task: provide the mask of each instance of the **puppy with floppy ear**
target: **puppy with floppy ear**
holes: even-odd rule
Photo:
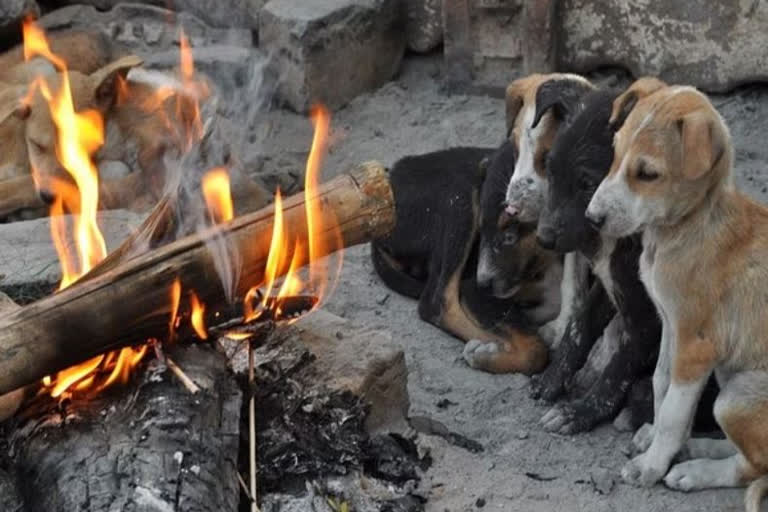
[[[622,126],[631,111],[639,99],[649,95],[668,85],[655,77],[642,77],[634,82],[627,90],[622,93],[614,100],[609,122],[615,130]]]
[[[570,111],[576,110],[574,104],[582,96],[595,88],[584,78],[577,75],[557,73],[553,74],[536,74],[514,81],[507,87],[506,94],[507,129],[509,138],[513,143],[518,154],[514,172],[508,185],[506,195],[507,210],[516,222],[533,223],[537,221],[546,189],[545,166],[546,158],[558,129]]]
[[[537,223],[546,193],[547,182],[545,172],[547,156],[559,128],[571,112],[575,111],[580,97],[595,88],[583,77],[571,74],[554,73],[550,74],[534,74],[511,83],[506,90],[507,130],[509,139],[517,150],[518,156],[512,176],[506,187],[505,199],[508,213],[515,222],[532,225]],[[561,283],[561,308],[557,318],[540,329],[540,334],[553,347],[559,342],[573,313],[585,298],[586,282],[588,271],[586,262],[576,254],[570,254],[565,256],[563,276]]]
[[[516,225],[500,221],[504,207],[502,199],[493,200],[493,194],[504,194],[495,184],[499,182],[505,183],[514,165],[514,147],[507,141],[497,150],[478,148],[456,148],[404,158],[395,163],[390,174],[398,218],[394,230],[388,237],[374,241],[371,245],[374,268],[388,286],[398,292],[419,299],[418,312],[422,319],[468,342],[464,355],[471,367],[496,373],[521,372],[528,374],[541,370],[546,363],[547,347],[535,336],[524,304],[518,303],[518,296],[545,279],[551,267],[556,269],[560,264],[554,254],[538,247],[532,233],[522,233]],[[487,164],[478,169],[478,164],[487,158]]]
[[[634,442],[643,453],[628,463],[621,473],[627,482],[649,486],[663,478],[668,487],[686,491],[706,488],[739,486],[752,481],[747,494],[747,511],[757,512],[761,496],[768,488],[768,337],[768,319],[764,289],[768,288],[768,209],[732,187],[732,148],[727,126],[706,97],[692,87],[665,87],[639,99],[616,136],[616,154],[608,177],[601,183],[588,208],[588,216],[606,235],[623,236],[642,230],[644,246],[639,273],[662,319],[662,343],[654,377],[654,426],[639,430]],[[722,388],[714,407],[715,417],[728,437],[727,441],[699,440],[693,459],[668,468],[689,436],[692,415],[706,382],[713,372]]]

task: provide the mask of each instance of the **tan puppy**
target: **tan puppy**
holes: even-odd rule
[[[586,215],[608,235],[618,237],[644,231],[640,275],[662,318],[663,330],[661,352],[654,377],[655,419],[653,427],[641,429],[634,440],[639,449],[648,450],[628,463],[621,473],[627,482],[647,486],[664,478],[668,487],[684,490],[740,486],[752,481],[747,496],[747,511],[757,512],[761,495],[768,489],[768,303],[768,210],[732,187],[732,146],[727,126],[705,96],[691,87],[668,87],[645,80],[617,99],[614,106],[617,119],[629,113],[615,140],[615,158],[610,172],[593,197]],[[714,413],[729,441],[696,440],[687,446],[694,459],[669,468],[674,456],[686,445],[697,401],[712,371],[718,379],[721,389]]]
[[[158,102],[155,87],[125,80],[127,73],[141,64],[142,60],[134,56],[126,56],[103,67],[88,75],[76,72],[69,72],[70,84],[75,110],[79,112],[89,109],[97,110],[104,117],[106,128],[106,143],[96,156],[97,162],[106,156],[123,161],[136,161],[138,169],[121,179],[103,182],[100,187],[102,207],[143,209],[162,195],[165,179],[164,154],[168,151],[180,152],[180,140],[168,126],[168,121],[177,122],[170,99]],[[56,154],[56,127],[43,94],[37,89],[29,104],[16,109],[16,117],[24,121],[24,138],[29,160],[36,173],[37,184],[42,198],[49,201],[53,195],[52,181],[71,180],[67,171],[61,167]],[[271,196],[261,187],[247,178],[233,175],[232,191],[238,211],[250,211],[265,206]],[[47,78],[52,90],[58,90],[62,76],[57,74]],[[128,84],[130,93],[118,101],[121,84]]]

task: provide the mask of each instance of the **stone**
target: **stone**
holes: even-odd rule
[[[253,37],[250,30],[239,28],[212,28],[191,13],[185,12],[178,13],[159,7],[134,3],[121,3],[108,11],[100,11],[91,5],[73,5],[52,11],[41,18],[39,22],[44,29],[51,31],[74,29],[97,29],[129,51],[146,58],[155,52],[166,50],[178,50],[180,38],[179,27],[183,27],[192,47],[215,45],[223,45],[251,47]]]
[[[40,12],[40,8],[35,0],[2,0],[0,3],[0,34],[12,33],[21,34],[21,22],[27,15],[39,16]]]
[[[560,52],[558,59],[561,68],[582,72],[606,66],[620,66],[629,70],[634,76],[655,75],[670,83],[689,84],[710,92],[725,91],[743,83],[768,79],[768,54],[765,50],[768,40],[768,5],[764,2],[714,2],[707,0],[695,0],[683,2],[651,2],[638,0],[618,2],[598,0],[565,0],[560,7],[562,19]]]
[[[61,273],[58,257],[51,239],[49,217],[0,225],[0,288],[6,290],[32,284],[55,284],[61,279]],[[108,250],[113,250],[140,224],[142,217],[137,214],[120,210],[98,212],[98,224],[104,235]]]
[[[323,310],[319,310],[299,319],[295,325],[301,331],[301,340],[316,357],[315,363],[319,376],[329,388],[349,390],[364,399],[371,407],[365,426],[369,432],[405,431],[409,406],[409,397],[407,389],[407,370],[404,353],[387,332],[359,327],[338,316]],[[341,339],[334,334],[338,332],[344,333]]]
[[[405,0],[406,16],[406,23],[405,27],[408,49],[418,53],[426,53],[436,48],[443,41],[442,12],[442,0]]]
[[[277,98],[298,112],[306,112],[313,102],[321,102],[334,109],[344,105],[361,93],[377,88],[392,78],[399,69],[405,46],[401,5],[399,0],[271,0],[263,7],[259,22],[259,44],[261,49],[274,60],[275,74],[281,78],[277,88]]]
[[[262,77],[266,60],[262,53],[257,49],[240,46],[224,45],[195,46],[192,50],[196,72],[202,73],[215,85],[219,94],[225,99],[230,99],[236,91],[253,83],[256,76]],[[145,58],[144,66],[148,69],[168,70],[178,66],[179,58],[179,53],[177,49],[164,50],[166,51],[155,52]],[[242,109],[243,105],[237,105],[232,107]],[[235,102],[227,101],[228,105]]]
[[[266,0],[176,0],[169,2],[162,0],[138,0],[142,3],[158,6],[171,5],[174,11],[181,13],[189,13],[197,17],[211,27],[226,28],[230,27],[252,29],[256,29],[258,25],[258,14]],[[69,4],[86,4],[103,11],[109,10],[124,3],[123,0],[64,0]]]

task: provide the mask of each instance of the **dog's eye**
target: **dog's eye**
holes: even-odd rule
[[[638,166],[636,176],[638,180],[647,182],[656,180],[659,176],[659,174],[651,169],[642,161]]]

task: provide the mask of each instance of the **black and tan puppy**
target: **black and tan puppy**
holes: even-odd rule
[[[549,185],[537,230],[538,239],[543,246],[562,253],[577,251],[587,258],[597,279],[593,284],[586,306],[574,316],[566,335],[551,357],[552,362],[545,372],[534,379],[534,393],[552,401],[570,387],[573,392],[571,398],[556,405],[542,418],[546,430],[570,433],[591,429],[600,422],[611,419],[619,412],[632,386],[651,376],[659,351],[661,324],[654,306],[639,276],[639,258],[643,248],[640,235],[618,238],[601,235],[585,216],[591,198],[610,168],[614,156],[613,145],[616,124],[610,123],[613,102],[619,93],[608,91],[593,91],[578,99],[558,94],[557,83],[550,88],[543,84],[540,106],[543,110],[554,108],[570,112],[570,119],[557,135],[547,162]],[[638,410],[650,416],[653,410],[649,393],[650,387],[645,385],[644,404],[634,403],[633,427],[647,420]]]
[[[399,293],[419,299],[418,309],[421,318],[466,341],[479,340],[465,356],[473,367],[497,373],[510,372],[535,373],[543,368],[547,360],[547,349],[534,333],[534,327],[525,310],[534,311],[535,322],[545,321],[547,305],[535,304],[540,296],[536,286],[546,289],[547,280],[557,281],[560,265],[558,256],[537,246],[534,233],[525,233],[503,213],[503,185],[499,190],[498,202],[485,187],[508,179],[514,167],[514,146],[506,141],[498,150],[479,148],[458,148],[400,159],[390,171],[390,181],[394,192],[397,218],[396,226],[390,237],[372,243],[372,255],[375,268],[386,284]],[[558,304],[552,309],[557,315]]]
[[[585,212],[592,195],[610,168],[613,157],[613,126],[609,123],[612,105],[617,93],[606,91],[591,92],[576,102],[565,105],[555,89],[541,104],[540,109],[554,108],[574,112],[568,124],[560,130],[554,142],[547,164],[549,185],[536,235],[542,245],[562,253],[578,251],[588,259],[598,280],[594,283],[585,309],[575,316],[567,335],[553,354],[551,366],[534,382],[535,392],[545,399],[553,400],[567,387],[587,361],[591,350],[601,336],[600,348],[596,349],[585,379],[590,387],[582,390],[578,396],[555,406],[542,420],[547,430],[569,433],[587,430],[618,413],[632,384],[650,372],[658,353],[660,324],[653,306],[638,276],[638,259],[643,247],[639,237],[616,239],[602,238],[586,219]],[[546,83],[541,89],[547,93]]]

